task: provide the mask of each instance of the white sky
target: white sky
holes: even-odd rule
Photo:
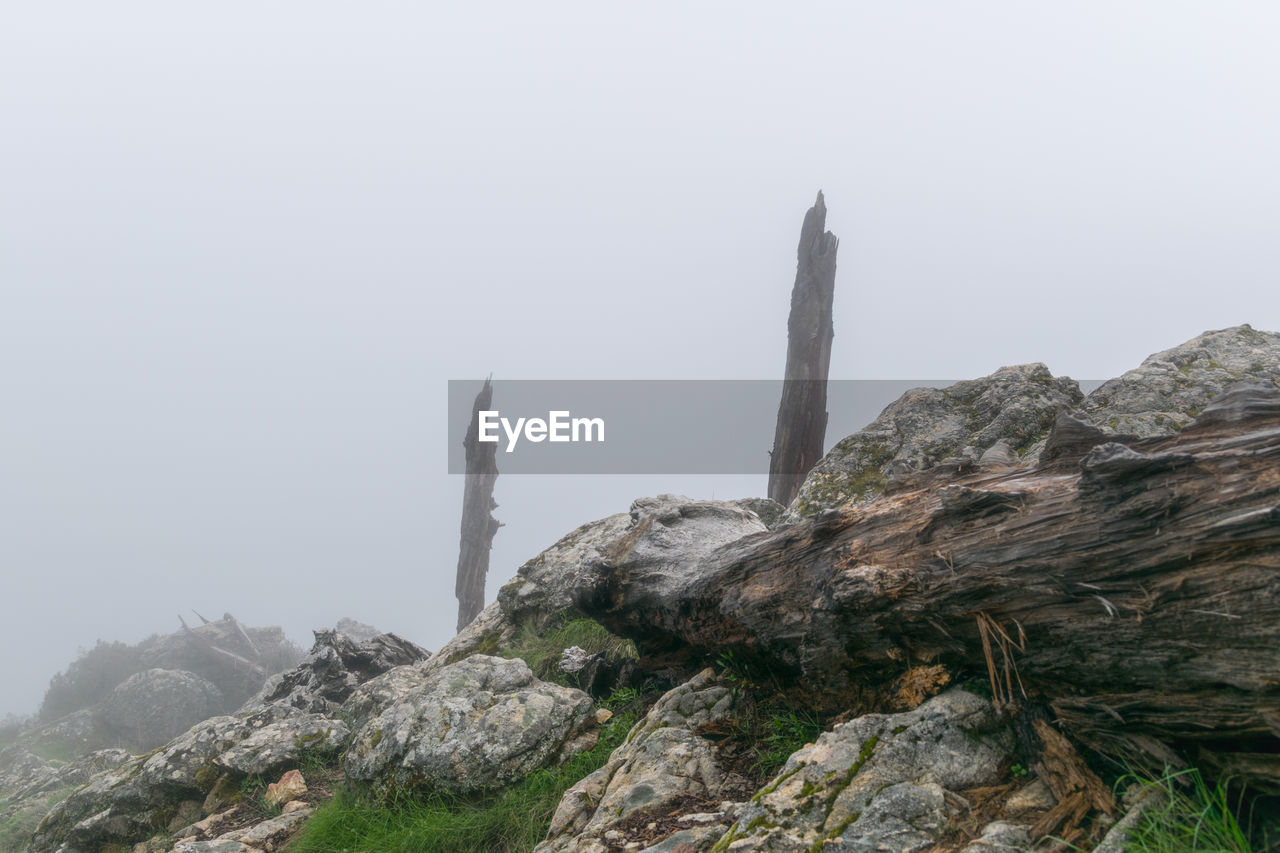
[[[0,262],[0,712],[34,710],[50,675],[98,638],[131,640],[176,627],[179,610],[282,626],[305,647],[309,630],[348,614],[437,648],[452,632],[460,480],[444,475],[445,379],[495,374],[507,378],[777,378],[783,369],[786,313],[801,216],[822,187],[840,243],[834,378],[965,378],[1028,360],[1083,379],[1111,376],[1203,330],[1245,322],[1280,329],[1279,51],[1280,7],[1265,2],[665,3],[122,3],[13,3],[0,16]],[[735,496],[764,492],[764,478],[509,478],[501,481],[491,594],[523,561],[572,527],[659,490]]]

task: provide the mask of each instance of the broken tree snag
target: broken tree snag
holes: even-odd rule
[[[824,231],[826,212],[823,194],[819,192],[815,204],[806,212],[798,249],[798,268],[792,293],[789,319],[787,360],[771,458],[768,497],[785,506],[794,499],[807,473],[822,456],[827,421],[826,398],[833,330],[832,311],[838,240],[833,234]]]
[[[466,460],[464,494],[455,593],[459,604],[457,630],[461,631],[484,607],[485,584],[493,538],[501,524],[492,516],[492,510],[497,507],[493,494],[498,472],[496,464],[496,443],[479,441],[478,412],[490,410],[492,405],[492,385],[487,378],[474,402],[469,425],[463,442]]]

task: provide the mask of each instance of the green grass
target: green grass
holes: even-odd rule
[[[772,777],[785,763],[788,758],[806,744],[815,741],[823,729],[820,719],[809,712],[793,709],[781,709],[762,719],[758,725],[759,736],[755,768],[762,778]]]
[[[332,800],[317,809],[300,837],[288,849],[289,853],[339,853],[343,851],[376,851],[390,853],[526,853],[545,837],[552,816],[565,790],[604,764],[612,750],[622,743],[638,716],[634,703],[630,704],[605,725],[596,746],[559,766],[533,772],[519,782],[498,791],[476,796],[461,796],[438,791],[381,796],[368,792],[341,788]]]
[[[511,643],[498,651],[499,656],[511,659],[519,658],[525,661],[536,676],[545,681],[551,681],[567,686],[574,686],[570,675],[559,670],[559,661],[564,650],[577,645],[589,654],[608,653],[616,657],[633,658],[638,657],[634,644],[611,633],[592,619],[578,618],[555,624],[539,631],[525,624]]]
[[[1127,850],[1136,853],[1254,853],[1247,826],[1242,826],[1230,801],[1226,787],[1219,783],[1209,787],[1197,769],[1179,771],[1167,770],[1163,776],[1153,780],[1131,775],[1124,778],[1120,782],[1153,790],[1162,802],[1146,811],[1130,835]]]

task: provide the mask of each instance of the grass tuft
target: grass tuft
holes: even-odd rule
[[[526,662],[537,678],[567,686],[577,686],[558,668],[563,650],[575,646],[584,649],[588,654],[607,653],[615,657],[636,659],[638,655],[633,642],[612,634],[592,619],[580,618],[566,621],[538,630],[529,625],[524,625],[512,642],[498,651],[498,655],[509,659],[520,658]]]
[[[1251,853],[1255,850],[1246,827],[1242,827],[1231,804],[1226,787],[1218,782],[1210,788],[1197,769],[1177,771],[1169,769],[1159,779],[1148,779],[1133,775],[1122,778],[1121,783],[1148,789],[1158,798],[1157,803],[1148,809],[1131,832],[1126,849],[1132,853],[1192,853],[1199,851],[1218,853]]]

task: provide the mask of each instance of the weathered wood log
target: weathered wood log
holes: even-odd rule
[[[819,192],[815,204],[806,212],[797,253],[798,263],[789,316],[787,360],[771,458],[768,497],[785,506],[794,499],[806,475],[822,456],[827,420],[826,399],[833,329],[832,312],[838,239],[825,230],[826,209],[823,194]]]
[[[496,464],[496,443],[479,442],[478,412],[492,407],[492,384],[487,378],[474,402],[469,425],[463,441],[466,455],[465,481],[455,591],[458,602],[458,632],[467,626],[484,607],[485,585],[493,539],[501,524],[491,513],[498,505],[492,498],[498,472]]]
[[[590,567],[575,590],[579,606],[612,630],[635,640],[643,652],[709,658],[729,650],[836,701],[856,695],[858,684],[885,683],[911,665],[930,662],[989,677],[997,700],[1049,704],[1069,734],[1109,758],[1158,769],[1178,751],[1194,760],[1208,761],[1264,789],[1280,791],[1280,389],[1256,384],[1231,390],[1178,436],[1117,441],[1061,418],[1072,439],[1052,438],[1053,458],[1041,467],[993,470],[954,465],[895,485],[894,492],[861,507],[839,509],[773,532],[745,537],[709,553],[655,598],[652,584],[628,571],[638,529]]]

